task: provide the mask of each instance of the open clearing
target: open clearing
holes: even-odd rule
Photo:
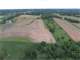
[[[31,41],[37,43],[40,42],[45,41],[47,43],[55,43],[55,40],[53,36],[52,35],[45,26],[41,18],[39,17],[41,16],[24,15],[21,15],[21,16],[14,18],[16,19],[16,23],[13,23],[5,24],[0,27],[0,36],[1,38],[4,37],[2,38],[7,37],[15,37],[19,36],[24,37],[29,37],[33,40]]]
[[[54,18],[54,20],[63,30],[64,28],[64,30],[71,38],[73,40],[76,42],[79,42],[80,40],[80,30],[79,29],[75,27],[70,23],[65,20],[57,19],[59,18]]]

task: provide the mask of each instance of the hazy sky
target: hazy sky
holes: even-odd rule
[[[0,0],[0,9],[14,9],[17,8],[15,9],[26,8],[80,8],[80,0]]]

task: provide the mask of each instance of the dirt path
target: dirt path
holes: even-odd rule
[[[37,19],[38,16],[26,15],[22,15],[16,18],[16,23],[15,23],[11,26],[9,26],[9,24],[6,25],[2,27],[2,28],[2,29],[1,29],[0,30],[1,30],[0,35],[0,36],[5,37],[18,36],[24,37],[28,37],[32,38],[32,42],[34,42],[38,43],[44,41],[47,43],[55,43],[55,39],[54,38],[47,28],[45,26],[42,20],[43,19]],[[3,28],[5,28],[3,29],[5,30],[2,30]]]
[[[75,27],[70,23],[65,20],[57,19],[59,18],[54,18],[54,20],[60,27],[64,29],[65,33],[66,31],[67,33],[72,39],[73,40],[76,42],[79,42],[80,40],[80,30],[79,29]]]

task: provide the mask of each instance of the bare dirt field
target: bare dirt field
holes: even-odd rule
[[[64,30],[71,38],[73,40],[76,42],[79,42],[80,40],[80,30],[67,21],[66,20],[62,20],[57,18],[54,18],[54,20],[63,30],[64,28]]]
[[[80,23],[72,23],[74,26],[80,30]]]
[[[56,42],[53,36],[52,35],[45,26],[42,20],[41,18],[40,20],[40,16],[24,15],[21,15],[21,16],[14,18],[16,19],[16,23],[14,23],[4,24],[4,25],[0,27],[0,37],[10,37],[14,36],[14,37],[18,36],[25,37],[29,37],[33,40],[31,41],[37,43],[40,42],[45,41],[47,43],[55,43]]]

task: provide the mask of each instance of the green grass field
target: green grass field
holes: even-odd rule
[[[12,37],[10,38],[1,38],[0,41],[0,60],[6,60],[4,59],[9,60],[22,60],[23,59],[25,55],[25,51],[31,51],[32,50],[32,46],[33,46],[32,42],[29,41],[31,40],[27,38],[15,37],[17,38]]]
[[[31,39],[27,37],[6,37],[4,38],[3,36],[1,39],[0,37],[0,41],[11,41],[15,42],[13,41],[20,42],[31,42]]]

